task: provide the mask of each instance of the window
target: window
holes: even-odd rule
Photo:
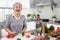
[[[0,3],[0,7],[12,7],[15,2],[20,2],[23,6],[23,8],[30,8],[30,3],[29,2],[31,1],[27,0],[1,0]]]

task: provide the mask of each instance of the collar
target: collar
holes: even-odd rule
[[[17,18],[13,13],[12,16],[16,18],[18,21],[21,17],[21,14],[19,18]]]

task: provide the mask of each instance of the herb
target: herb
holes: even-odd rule
[[[22,40],[18,38],[17,38],[17,40]]]
[[[23,31],[22,36],[24,36],[24,32]]]
[[[49,29],[46,25],[45,27],[45,33],[48,33],[49,31]]]
[[[54,8],[54,7],[55,6],[51,5],[51,9],[53,12]]]
[[[49,29],[49,33],[50,32],[54,30],[54,26],[52,24]]]
[[[31,15],[32,14],[27,14],[27,17],[30,17]]]
[[[54,16],[51,17],[53,18],[57,18],[55,14]]]

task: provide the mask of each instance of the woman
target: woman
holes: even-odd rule
[[[21,16],[22,4],[17,2],[13,5],[13,8],[14,12],[12,16],[11,14],[7,19],[6,24],[5,23],[6,31],[10,34],[12,34],[16,35],[16,33],[22,33],[26,31],[26,25],[25,18],[22,14]]]

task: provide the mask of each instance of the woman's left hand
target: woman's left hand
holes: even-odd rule
[[[21,33],[25,33],[25,30],[22,30]]]
[[[25,33],[26,29],[25,27],[24,29],[20,32]]]

